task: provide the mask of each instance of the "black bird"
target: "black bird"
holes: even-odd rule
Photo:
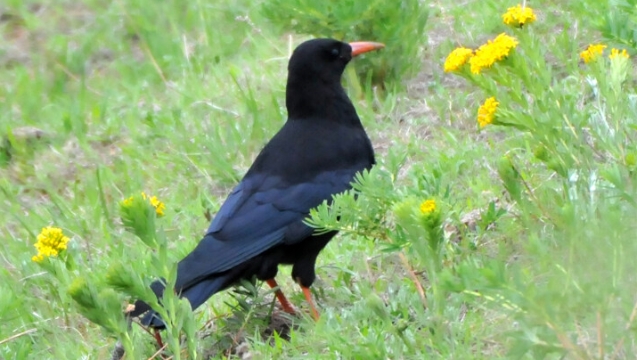
[[[371,42],[344,43],[333,39],[315,39],[304,42],[295,49],[289,62],[286,95],[288,121],[262,150],[242,180],[232,191],[220,209],[203,238],[193,251],[179,262],[175,290],[182,297],[187,298],[194,310],[214,294],[235,284],[242,279],[250,279],[255,276],[277,290],[275,294],[286,312],[295,313],[294,309],[282,293],[274,279],[277,274],[279,264],[292,265],[292,278],[300,285],[316,320],[318,315],[309,290],[315,279],[315,264],[318,254],[335,235],[336,231],[318,235],[303,222],[310,210],[336,194],[351,188],[350,184],[357,173],[370,168],[375,164],[373,148],[353,105],[341,84],[341,76],[347,64],[354,56],[384,47],[383,44]],[[158,329],[165,327],[162,321],[143,301],[137,301],[130,316],[138,316],[148,311],[141,320],[142,324]],[[157,281],[150,286],[161,300],[164,289],[163,282]]]

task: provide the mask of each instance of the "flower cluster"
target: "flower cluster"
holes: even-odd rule
[[[156,227],[156,219],[164,215],[165,205],[156,196],[150,196],[142,192],[120,201],[120,212],[123,225],[127,230],[137,236],[147,245],[153,248],[157,246]]]
[[[580,53],[580,57],[584,60],[585,64],[595,60],[596,59],[600,56],[602,56],[604,49],[608,46],[601,44],[592,44],[588,46],[588,48]]]
[[[613,48],[612,50],[611,48],[611,53],[609,56],[610,59],[620,58],[624,58],[628,59],[629,57],[629,56],[626,49],[621,50]]]
[[[603,44],[590,44],[585,50],[580,53],[580,57],[585,63],[589,63],[594,61],[603,55],[603,53],[607,46]],[[612,60],[612,59],[623,58],[627,59],[630,57],[626,49],[621,49],[612,48],[610,53],[608,57]]]
[[[450,72],[459,71],[466,63],[470,63],[470,69],[473,74],[479,74],[484,69],[489,68],[497,62],[506,58],[517,45],[518,43],[517,39],[504,33],[502,33],[492,40],[488,40],[488,42],[479,47],[476,51],[463,47],[458,47],[451,52],[446,59],[444,65],[444,72]]]
[[[503,22],[507,25],[515,27],[521,27],[526,24],[530,24],[536,20],[536,16],[532,8],[518,4],[516,7],[512,7],[508,8],[506,13],[502,15]]]
[[[421,213],[427,215],[433,213],[436,209],[437,208],[436,201],[433,199],[429,199],[424,201],[420,204],[420,209]]]
[[[494,39],[489,41],[478,48],[475,52],[471,49],[463,47],[458,47],[451,52],[446,59],[444,65],[444,72],[450,72],[459,71],[465,63],[469,63],[472,74],[479,74],[484,69],[490,68],[494,64],[499,61],[505,59],[518,44],[517,39],[504,33],[502,33]],[[503,22],[507,25],[521,27],[526,24],[532,23],[536,20],[536,16],[532,8],[526,6],[519,5],[508,9],[506,13],[502,15]]]
[[[505,59],[518,44],[517,39],[506,34],[502,33],[493,40],[489,40],[486,44],[484,44],[477,49],[474,56],[469,59],[470,69],[473,74],[479,74],[484,69],[490,68],[494,64],[499,61]]]
[[[468,48],[462,47],[458,47],[450,53],[445,61],[444,66],[444,71],[449,72],[458,71],[473,55],[473,50]]]
[[[165,209],[165,204],[159,200],[156,196],[149,196],[144,192],[140,192],[143,199],[148,201],[153,207],[158,217],[163,217]],[[122,207],[129,208],[133,205],[134,197],[132,196],[123,200],[121,203]]]
[[[36,262],[40,262],[49,257],[58,255],[62,251],[67,249],[67,244],[70,239],[64,235],[62,229],[54,227],[44,227],[37,237],[37,241],[34,246],[38,252],[38,254],[32,257],[32,261]]]
[[[499,104],[494,97],[490,97],[479,107],[478,112],[478,123],[481,129],[482,128],[492,123],[495,116],[495,113]]]
[[[148,199],[150,203],[155,209],[156,213],[158,217],[162,217],[164,215],[165,205],[164,203],[159,200],[156,196],[153,196],[148,198]],[[146,199],[146,194],[142,192],[142,196]]]

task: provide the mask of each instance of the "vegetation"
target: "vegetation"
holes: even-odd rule
[[[0,359],[107,359],[119,339],[132,359],[149,358],[157,351],[154,338],[135,323],[130,329],[120,314],[133,297],[156,303],[145,286],[158,275],[174,282],[174,263],[193,248],[233,184],[240,178],[264,143],[276,132],[286,118],[284,99],[286,65],[291,49],[310,35],[386,42],[387,50],[371,67],[357,58],[345,81],[378,154],[378,167],[358,177],[353,191],[337,196],[332,207],[320,206],[307,221],[321,231],[338,228],[342,232],[319,257],[315,293],[322,316],[318,323],[307,317],[291,319],[280,313],[268,288],[254,282],[216,296],[194,313],[172,294],[165,295],[163,315],[168,321],[165,355],[180,358],[482,359],[505,358],[628,359],[636,352],[636,226],[637,112],[633,58],[637,50],[631,25],[637,17],[633,1],[535,1],[524,4],[495,0],[465,3],[396,1],[311,2],[300,0],[189,2],[176,1],[8,0],[0,10],[0,224]],[[278,280],[296,305],[307,312],[302,295],[284,268]]]

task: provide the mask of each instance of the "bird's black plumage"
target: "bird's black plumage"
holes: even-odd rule
[[[314,269],[317,256],[336,232],[314,236],[312,228],[303,223],[310,210],[336,194],[349,189],[356,173],[371,168],[375,161],[371,143],[351,102],[340,83],[343,70],[352,57],[352,48],[349,44],[330,39],[316,39],[305,42],[296,48],[289,62],[286,95],[288,121],[262,150],[242,180],[231,192],[212,222],[206,234],[193,251],[179,262],[175,290],[190,301],[194,310],[215,293],[237,283],[240,279],[256,277],[261,280],[274,279],[279,264],[292,265],[292,277],[304,287],[310,287],[316,278]],[[161,320],[151,311],[141,321],[147,325],[163,327]],[[138,300],[133,316],[150,308]],[[163,292],[163,285],[156,281],[151,287],[159,297]]]

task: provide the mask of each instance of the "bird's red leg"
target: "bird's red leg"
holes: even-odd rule
[[[154,329],[154,336],[158,344],[160,349],[164,347],[164,345],[161,337],[160,332],[158,329]]]
[[[307,301],[310,306],[312,314],[313,317],[315,321],[319,321],[319,314],[313,302],[311,294],[310,289],[301,285],[304,294]]]
[[[266,280],[267,284],[272,288],[275,289],[275,295],[282,307],[285,312],[291,314],[296,314],[296,311],[293,306],[285,296],[281,290],[278,284],[274,278]]]

